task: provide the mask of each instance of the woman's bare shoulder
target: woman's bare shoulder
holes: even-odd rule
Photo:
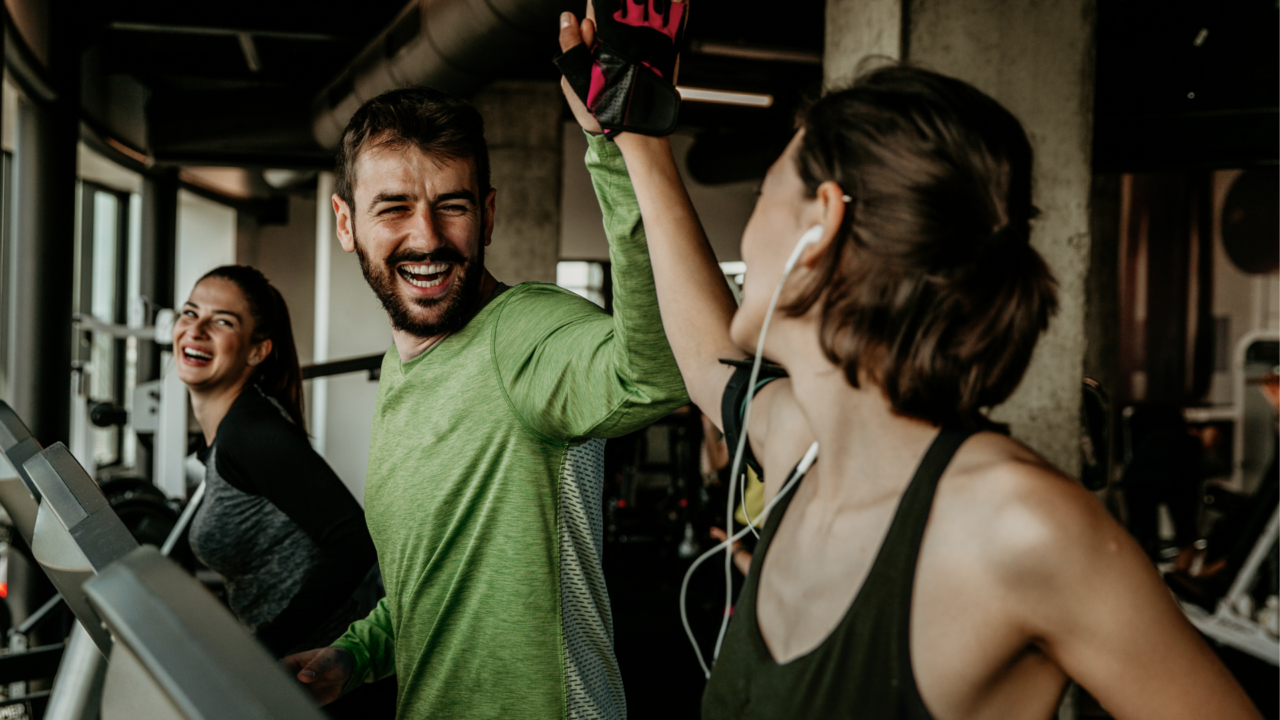
[[[947,523],[970,537],[993,578],[1006,578],[1021,585],[1031,578],[1050,573],[1059,579],[1122,551],[1137,551],[1125,530],[1113,520],[1102,503],[1079,483],[1020,442],[995,433],[979,433],[967,442],[940,487],[938,497],[950,518]]]
[[[752,446],[763,464],[767,453],[779,448],[788,446],[791,436],[807,431],[807,424],[796,400],[790,378],[782,377],[767,384],[754,395],[748,434],[753,437]]]
[[[782,378],[769,383],[755,396],[749,428],[749,438],[753,452],[765,470],[766,500],[771,499],[778,491],[793,467],[802,457],[814,441],[814,435],[797,401],[789,378]]]

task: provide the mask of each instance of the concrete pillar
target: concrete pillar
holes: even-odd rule
[[[176,169],[170,168],[143,176],[140,197],[136,205],[138,209],[139,253],[139,281],[137,293],[148,302],[131,321],[141,325],[151,325],[157,308],[168,307],[173,296],[176,273],[177,202],[179,185]],[[162,367],[160,346],[149,340],[137,340],[137,380],[139,384],[161,378]],[[135,470],[150,477],[154,469],[152,453],[156,447],[138,443],[135,458]]]
[[[69,324],[72,312],[73,280],[70,261],[75,251],[76,149],[78,128],[75,118],[58,105],[43,106],[24,98],[19,100],[15,138],[12,229],[8,268],[9,303],[8,308],[9,393],[12,405],[44,446],[69,439],[72,339]]]
[[[965,80],[997,99],[1023,122],[1035,151],[1034,200],[1042,215],[1033,224],[1032,244],[1043,254],[1059,284],[1060,312],[1040,342],[1025,379],[1013,397],[996,411],[995,418],[1011,424],[1013,433],[1070,475],[1079,472],[1079,409],[1089,331],[1085,323],[1091,263],[1115,262],[1115,258],[1091,257],[1090,209],[1094,34],[1094,0],[1067,0],[1051,3],[1024,3],[1008,0],[828,0],[825,75],[829,85],[849,80],[855,67],[868,55],[891,53],[895,36],[902,56],[908,63]]]
[[[863,63],[874,57],[882,57],[896,60],[903,58],[904,18],[903,0],[827,0],[825,21],[824,84],[828,89],[837,89],[851,83]]]
[[[1015,395],[995,412],[998,418],[1011,424],[1013,433],[1070,475],[1080,471],[1079,410],[1089,333],[1086,327],[1087,295],[1091,262],[1090,201],[1092,186],[1091,150],[1093,106],[1094,0],[1066,0],[1050,3],[1023,3],[1012,0],[964,0],[944,3],[933,0],[909,0],[907,55],[909,62],[966,80],[998,100],[1022,121],[1034,148],[1033,201],[1042,213],[1033,224],[1032,244],[1042,253],[1059,284],[1060,312],[1039,344],[1028,373]]]
[[[69,439],[72,344],[70,325],[73,290],[71,267],[75,249],[75,209],[80,86],[81,28],[73,23],[53,34],[38,22],[27,25],[23,35],[33,47],[43,46],[48,53],[42,60],[51,95],[40,100],[24,97],[18,100],[14,135],[13,206],[8,267],[8,328],[9,393],[14,409],[24,418],[35,436],[45,445]],[[51,0],[46,9],[49,17],[75,10],[74,2]],[[18,13],[27,20],[42,14]]]
[[[141,195],[140,241],[140,294],[151,302],[146,320],[149,325],[156,308],[170,307],[175,291],[178,193],[179,183],[176,169],[170,168],[144,176]],[[138,381],[143,382],[160,377],[159,347],[148,341],[142,341],[139,346],[138,369]]]
[[[561,117],[563,101],[559,85],[552,82],[513,81],[493,83],[470,99],[484,117],[491,164],[491,183],[497,190],[497,206],[493,242],[487,250],[485,264],[497,279],[509,284],[527,281],[554,282],[559,249],[561,193]]]

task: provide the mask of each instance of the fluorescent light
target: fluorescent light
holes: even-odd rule
[[[680,86],[677,89],[682,99],[686,100],[767,108],[773,104],[773,96],[765,94],[730,92]]]
[[[770,47],[748,47],[724,43],[692,41],[689,48],[695,53],[706,55],[763,61],[786,62],[821,66],[824,56],[819,52]]]
[[[727,261],[718,263],[724,275],[735,275],[744,274],[746,271],[746,266],[745,262],[739,261]]]

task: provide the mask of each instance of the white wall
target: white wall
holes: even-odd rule
[[[233,209],[184,190],[180,190],[178,196],[177,237],[177,275],[172,308],[178,308],[186,301],[197,280],[204,274],[215,267],[236,263],[237,212]]]
[[[608,260],[608,248],[602,226],[602,216],[583,160],[588,144],[581,128],[572,122],[563,125],[563,144],[564,154],[562,182],[560,258],[570,260]],[[713,186],[699,184],[690,179],[685,160],[694,139],[691,134],[676,134],[671,139],[673,152],[692,201],[698,213],[718,260],[722,262],[740,260],[740,240],[755,203],[759,182],[744,182]]]
[[[385,352],[392,344],[389,322],[376,297],[365,281],[356,256],[343,251],[333,230],[328,192],[321,191],[316,226],[322,229],[315,238],[315,255],[328,255],[327,261],[316,262],[314,266],[321,275],[317,275],[314,317],[326,327],[316,326],[314,356],[333,361]],[[363,504],[369,445],[377,387],[363,372],[327,378],[324,402],[324,429],[314,427],[320,416],[313,415],[313,435],[324,437],[322,454],[359,501]],[[331,187],[331,176],[322,175],[321,188]],[[321,223],[320,214],[327,214]]]
[[[301,365],[383,353],[391,344],[390,328],[384,312],[365,282],[355,256],[344,253],[334,234],[328,188],[317,205],[317,194],[290,194],[287,224],[259,226],[253,219],[243,219],[239,226],[235,262],[257,267],[280,291],[288,306]],[[359,502],[363,503],[364,483],[377,385],[364,372],[305,382],[306,408],[312,442]],[[328,254],[328,262],[320,261],[321,254]],[[317,236],[323,231],[324,242]]]
[[[313,353],[315,263],[315,198],[310,195],[290,195],[288,199],[288,222],[282,225],[259,225],[251,219],[240,223],[236,262],[254,266],[264,274],[281,293],[287,304],[300,363],[306,365],[312,363]]]

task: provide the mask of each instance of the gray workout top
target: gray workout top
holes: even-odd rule
[[[206,459],[206,494],[190,528],[190,543],[198,559],[225,579],[228,605],[233,612],[276,656],[327,645],[370,608],[360,608],[351,596],[377,559],[359,504],[277,403],[252,385],[240,394],[220,425]]]
[[[703,720],[860,717],[881,720],[933,720],[919,695],[911,665],[909,643],[910,611],[916,563],[938,480],[958,448],[972,433],[968,431],[944,429],[930,446],[902,498],[870,572],[838,627],[815,650],[782,665],[775,662],[758,629],[756,606],[760,568],[795,491],[780,501],[767,519],[749,573],[703,699]]]

